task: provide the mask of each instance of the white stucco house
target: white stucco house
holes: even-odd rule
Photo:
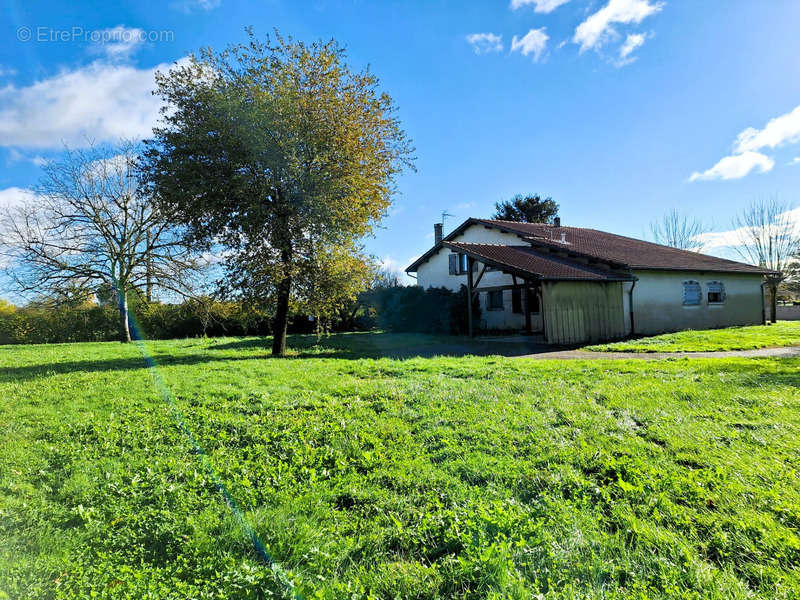
[[[470,328],[486,330],[522,330],[541,334],[547,343],[570,344],[617,339],[632,335],[763,323],[765,318],[763,281],[768,270],[751,265],[586,228],[562,226],[557,218],[553,225],[470,218],[443,238],[441,224],[435,224],[435,245],[405,270],[421,287],[445,287],[456,291],[464,284],[481,308],[481,319]]]

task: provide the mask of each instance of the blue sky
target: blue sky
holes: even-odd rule
[[[7,2],[2,18],[4,35],[0,38],[0,204],[19,202],[38,178],[41,159],[55,157],[64,143],[146,136],[158,109],[150,92],[153,68],[167,65],[201,46],[221,47],[245,39],[244,28],[251,24],[260,35],[276,28],[304,41],[334,37],[348,48],[349,60],[357,69],[369,65],[399,106],[399,116],[417,148],[418,172],[403,174],[392,211],[366,247],[388,265],[402,268],[432,244],[432,226],[444,209],[452,213],[447,230],[468,216],[489,217],[495,202],[526,191],[550,195],[561,204],[562,222],[646,238],[650,222],[674,207],[722,231],[730,228],[731,217],[756,198],[775,195],[794,207],[800,200],[800,53],[800,2],[733,0],[597,0],[397,1],[302,1],[167,0],[157,3]]]

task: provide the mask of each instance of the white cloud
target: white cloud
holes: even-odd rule
[[[610,61],[618,68],[620,68],[636,61],[638,57],[632,55],[634,51],[641,47],[648,37],[646,34],[636,33],[638,34],[629,34],[626,38],[625,42],[620,46],[617,59]]]
[[[407,274],[404,269],[418,258],[418,256],[411,257],[402,263],[391,256],[387,255],[380,259],[379,264],[380,268],[396,276],[402,285],[412,285],[416,284],[416,280]]]
[[[474,33],[466,36],[467,42],[471,44],[475,53],[479,55],[494,52],[498,52],[503,51],[502,36],[491,33]]]
[[[697,236],[697,239],[703,242],[704,251],[709,251],[714,249],[731,248],[741,245],[743,239],[749,238],[747,230],[743,228],[735,229],[718,232],[708,232]],[[790,227],[800,228],[800,208],[795,208],[780,214],[779,218],[786,218]]]
[[[524,37],[520,38],[516,36],[512,37],[511,52],[519,51],[524,56],[533,55],[534,62],[537,62],[545,51],[547,42],[549,37],[545,32],[545,28],[531,29]]]
[[[794,157],[788,164],[789,166],[793,166],[799,164],[800,164],[800,157]]]
[[[146,34],[142,29],[136,28],[129,28],[119,24],[118,26],[102,30],[96,32],[96,40],[92,49],[96,53],[100,53],[104,54],[111,59],[125,59],[131,56],[142,44],[146,39]]]
[[[14,148],[9,148],[9,162],[30,162],[36,166],[40,167],[47,163],[47,159],[39,155],[29,156]]]
[[[534,6],[534,12],[541,13],[549,13],[570,0],[511,0],[510,9],[515,10],[533,4]]]
[[[619,56],[622,60],[628,59],[632,52],[643,45],[645,41],[645,37],[644,34],[629,34],[627,37],[625,42],[620,49]]]
[[[765,148],[775,148],[784,144],[800,142],[800,105],[790,112],[772,119],[760,130],[750,127],[741,132],[737,137],[735,145],[735,152],[740,153],[748,151],[755,151]]]
[[[598,49],[609,40],[619,36],[613,26],[617,24],[639,24],[646,18],[660,11],[664,7],[664,2],[651,3],[651,0],[609,0],[608,4],[593,14],[577,26],[573,38],[574,42],[580,44],[580,53],[590,49]]]
[[[739,133],[734,144],[733,154],[722,159],[713,167],[703,173],[693,173],[689,181],[701,179],[731,179],[743,177],[756,168],[761,172],[767,172],[774,167],[774,160],[758,151],[768,148],[773,149],[788,144],[800,143],[800,105],[790,112],[772,119],[761,129],[750,127]],[[799,156],[788,164],[793,165],[800,162]]]
[[[66,143],[75,146],[85,146],[88,139],[100,142],[124,138],[141,138],[149,135],[159,115],[160,100],[151,94],[154,87],[154,72],[171,67],[163,64],[151,69],[140,69],[127,65],[116,65],[98,61],[87,66],[62,72],[50,78],[39,81],[25,87],[10,85],[0,89],[0,146],[10,146],[34,148],[60,148]]]
[[[171,7],[182,11],[188,14],[198,11],[209,11],[215,9],[221,4],[221,0],[179,0],[172,3]]]
[[[728,180],[741,178],[747,175],[754,170],[762,173],[770,171],[774,166],[774,160],[763,154],[756,152],[749,151],[744,153],[725,157],[709,169],[701,173],[695,172],[690,176],[689,181],[721,179]]]
[[[0,190],[0,210],[10,207],[19,206],[32,201],[36,198],[36,194],[32,190],[16,187],[12,187]]]

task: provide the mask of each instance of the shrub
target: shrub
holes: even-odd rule
[[[138,331],[147,339],[165,339],[207,336],[242,335],[267,335],[270,331],[270,317],[265,313],[248,309],[237,303],[213,301],[199,301],[191,300],[181,304],[135,303],[132,307],[132,318]],[[0,344],[62,343],[67,342],[113,341],[118,339],[118,322],[119,314],[115,307],[109,305],[79,306],[44,306],[36,305],[9,311],[0,311]]]
[[[376,326],[389,331],[449,334],[465,334],[468,328],[466,307],[467,303],[467,290],[463,285],[457,293],[443,287],[439,288],[404,287],[396,286],[382,288],[372,291],[369,303],[376,313]],[[480,310],[477,302],[473,302],[473,318],[476,323],[480,317]]]

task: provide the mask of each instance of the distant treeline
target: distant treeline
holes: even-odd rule
[[[290,322],[289,333],[309,333],[335,331],[362,331],[376,329],[391,331],[448,334],[463,334],[467,331],[466,289],[456,292],[441,288],[422,289],[418,287],[387,286],[374,288],[363,293],[354,304],[341,311],[337,318],[323,324],[308,315],[295,315]],[[263,335],[271,335],[272,316],[268,312],[233,302],[204,299],[186,301],[180,304],[169,304],[138,302],[132,306],[132,317],[136,329],[144,339],[172,339],[176,338]],[[82,304],[78,305],[38,303],[19,308],[6,305],[0,307],[0,344],[61,343],[66,342],[115,341],[119,339],[119,311],[111,304]],[[473,310],[477,322],[480,312],[474,305]]]

